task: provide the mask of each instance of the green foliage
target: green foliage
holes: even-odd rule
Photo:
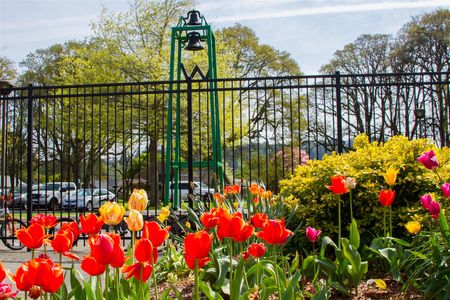
[[[352,190],[353,202],[353,214],[358,223],[363,243],[369,244],[372,237],[382,235],[382,228],[383,208],[379,205],[378,195],[381,189],[386,187],[383,176],[389,166],[399,169],[395,187],[396,197],[392,206],[393,218],[394,236],[400,237],[406,234],[403,226],[413,215],[424,210],[420,204],[419,197],[425,193],[437,190],[437,178],[430,172],[418,164],[416,160],[424,150],[434,149],[442,166],[442,174],[448,174],[449,167],[444,163],[450,160],[450,152],[447,148],[437,149],[426,139],[410,141],[405,137],[400,136],[394,137],[384,144],[370,143],[366,135],[360,135],[355,139],[354,150],[341,155],[337,154],[327,155],[321,160],[310,160],[307,165],[298,167],[293,178],[280,182],[281,192],[285,197],[285,204],[289,207],[298,206],[297,217],[301,220],[306,221],[306,225],[312,226],[323,231],[325,235],[332,235],[338,232],[337,215],[337,201],[325,186],[330,185],[330,177],[339,174],[355,178],[357,182],[356,188]],[[342,195],[343,203],[343,224],[349,224],[349,194]]]

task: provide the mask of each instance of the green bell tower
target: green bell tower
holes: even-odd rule
[[[172,27],[171,36],[170,70],[166,141],[165,156],[164,191],[164,205],[168,205],[169,201],[172,200],[172,209],[179,209],[181,205],[179,189],[180,173],[181,169],[188,169],[189,195],[193,195],[193,168],[208,168],[208,172],[214,173],[217,184],[213,187],[217,190],[224,185],[224,175],[222,157],[222,150],[220,130],[219,111],[217,84],[217,71],[215,37],[210,26],[197,10],[188,11],[187,17],[180,17],[177,26]],[[192,124],[192,79],[196,74],[200,74],[202,80],[208,84],[209,104],[210,133],[211,153],[206,161],[194,161],[193,157]],[[206,42],[208,72],[205,77],[197,65],[191,75],[188,74],[183,63],[182,51],[200,51],[205,49],[201,42]],[[187,119],[187,132],[188,156],[185,160],[181,160],[180,151],[181,144],[180,123],[182,117]],[[181,82],[187,86],[187,115],[181,116]],[[189,206],[194,204],[189,196]],[[175,120],[172,118],[175,111]],[[175,133],[172,131],[175,126]],[[182,73],[185,78],[181,77]]]

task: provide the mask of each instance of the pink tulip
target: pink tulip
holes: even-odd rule
[[[428,210],[434,219],[437,219],[441,209],[440,204],[436,201],[432,201],[429,206]]]
[[[321,231],[308,226],[306,229],[306,236],[309,241],[313,243],[317,242],[318,238],[321,233]]]
[[[423,195],[420,199],[420,200],[424,208],[428,210],[430,205],[430,204],[433,200],[430,194],[427,194]]]
[[[448,182],[444,183],[441,187],[441,190],[443,194],[446,198],[450,198],[450,183],[446,183]]]
[[[417,159],[422,165],[431,170],[437,168],[439,165],[439,163],[435,154],[433,150],[428,151],[430,152],[425,152]]]

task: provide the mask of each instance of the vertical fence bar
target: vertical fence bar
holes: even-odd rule
[[[194,193],[193,186],[193,139],[192,116],[192,76],[186,76],[187,86],[187,130],[188,152],[188,184],[189,182],[188,193],[189,193],[188,198],[189,207],[192,209],[193,207],[193,200],[192,198]]]
[[[336,88],[336,109],[337,131],[337,147],[338,153],[343,153],[343,144],[342,123],[342,110],[341,95],[341,91],[340,72],[338,71],[335,72]]]
[[[27,223],[29,224],[31,220],[32,216],[32,173],[33,167],[32,169],[33,157],[32,137],[33,125],[33,88],[31,84],[28,87],[28,105],[27,128]]]

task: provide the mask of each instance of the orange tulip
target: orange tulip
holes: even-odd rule
[[[255,195],[259,195],[263,193],[265,191],[264,188],[260,187],[258,184],[255,183],[251,184],[251,185],[249,189],[251,193],[251,194]]]
[[[31,224],[28,228],[22,228],[16,231],[16,235],[20,242],[30,249],[36,249],[41,247],[45,238],[46,238],[50,235],[45,235],[45,230],[43,226],[37,223],[33,223],[35,224]]]
[[[168,237],[169,236],[170,226],[163,228],[162,229],[158,223],[154,221],[149,221],[151,222],[145,222],[143,231],[142,238],[146,238],[150,240],[154,248],[161,246]]]
[[[264,240],[269,244],[274,245],[278,244],[279,245],[285,244],[289,236],[293,235],[293,232],[285,228],[285,223],[284,219],[280,220],[274,219],[272,220],[268,220],[265,224],[262,231],[256,232],[256,236]]]
[[[99,233],[104,223],[101,217],[96,216],[98,215],[92,214],[90,214],[86,217],[83,215],[80,216],[81,232],[85,233],[86,234],[95,234]]]
[[[134,189],[134,190],[130,196],[128,202],[128,209],[131,210],[136,210],[140,212],[144,211],[147,207],[148,203],[148,197],[146,191],[142,189]]]
[[[325,186],[330,190],[335,194],[338,195],[344,194],[349,192],[349,191],[346,185],[346,180],[345,176],[337,175],[339,176],[332,176],[331,179],[332,183],[331,186]]]
[[[138,280],[145,282],[148,280],[152,272],[153,266],[150,264],[139,262],[136,263],[132,265],[128,265],[123,267],[122,270],[123,273],[128,273],[125,279],[130,279],[128,278],[133,277]]]
[[[390,190],[381,190],[379,197],[380,204],[383,206],[391,206],[394,200],[395,196],[395,191],[388,189]]]
[[[140,231],[143,227],[144,223],[142,214],[137,210],[134,210],[134,209],[130,211],[129,216],[124,218],[124,219],[127,224],[129,230],[132,231]]]
[[[214,215],[213,213],[209,212],[205,212],[201,215],[200,220],[206,229],[209,229],[215,227],[219,222],[219,218]]]
[[[202,268],[210,261],[209,254],[212,242],[212,235],[208,234],[209,233],[203,230],[193,233],[188,233],[184,241],[184,255],[186,262],[188,266],[191,270],[195,269],[195,262],[197,262],[198,268]]]
[[[266,214],[264,213],[257,213],[251,216],[251,223],[257,228],[258,228],[262,229],[264,225],[268,220],[268,218]]]
[[[91,276],[95,276],[100,275],[104,273],[107,267],[103,264],[98,263],[96,259],[95,258],[91,256],[86,256],[88,257],[84,257],[83,261],[81,263],[81,269]]]
[[[266,199],[271,199],[273,194],[272,193],[271,191],[266,191],[261,193],[261,198]]]
[[[101,216],[104,223],[108,225],[115,225],[119,224],[122,220],[124,216],[125,212],[125,208],[121,205],[115,202],[108,201],[100,207],[99,211]]]
[[[248,250],[249,254],[256,258],[260,258],[260,257],[264,256],[264,255],[266,251],[266,246],[262,243],[252,243],[248,248]]]
[[[33,216],[31,220],[30,219],[30,224],[32,224],[36,223],[42,225],[45,229],[49,229],[54,227],[56,225],[57,221],[57,220],[56,216],[49,214],[51,215],[40,214],[36,214],[38,215]]]
[[[69,231],[59,231],[59,232],[55,234],[55,235],[51,241],[49,241],[54,251],[58,253],[64,253],[69,251],[72,247],[73,239],[72,241],[73,234]]]

